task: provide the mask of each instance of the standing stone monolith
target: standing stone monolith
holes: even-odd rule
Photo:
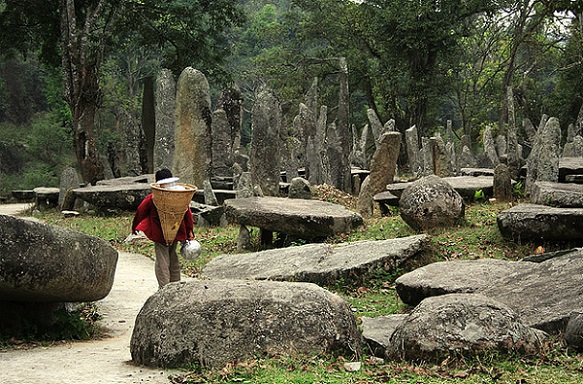
[[[423,136],[421,139],[422,144],[420,154],[420,159],[422,166],[421,176],[425,176],[434,174],[433,165],[433,159],[430,142],[429,138]]]
[[[541,136],[540,146],[537,157],[536,176],[536,181],[541,181],[558,182],[559,172],[560,149],[561,137],[561,132],[559,120],[554,117],[550,117],[546,123]]]
[[[383,126],[375,111],[373,109],[369,108],[368,110],[367,108],[367,116],[369,124],[375,141],[375,145],[377,149],[380,144],[380,136],[382,135],[383,131]]]
[[[182,71],[177,84],[175,142],[175,150],[173,162],[173,173],[180,178],[182,182],[201,187],[206,179],[210,178],[212,156],[211,151],[211,127],[212,119],[211,110],[210,89],[208,81],[203,73],[191,67],[187,67]]]
[[[231,133],[231,129],[226,112],[222,109],[218,109],[213,112],[213,116],[211,125],[212,137],[212,164],[211,173],[212,177],[232,177],[233,153]]]
[[[508,108],[507,144],[507,163],[511,177],[517,180],[521,166],[520,150],[518,140],[518,134],[515,119],[513,90],[510,85],[507,90]]]
[[[337,160],[339,161],[336,173],[332,173],[332,182],[335,187],[345,192],[350,193],[352,188],[351,185],[351,170],[350,157],[352,142],[350,135],[349,110],[350,101],[349,92],[348,69],[346,58],[342,57],[339,61],[339,97],[336,126],[336,136],[341,149]],[[332,158],[329,162],[333,162]]]
[[[497,153],[496,148],[492,134],[491,128],[489,126],[484,129],[483,136],[484,150],[486,155],[490,162],[492,167],[495,167],[500,161]]]
[[[448,157],[446,150],[445,144],[443,140],[438,133],[437,135],[429,139],[433,163],[433,173],[440,177],[448,177],[453,175],[453,172],[451,168],[451,163]]]
[[[497,200],[502,201],[508,201],[512,200],[513,189],[512,186],[512,180],[511,176],[510,169],[506,164],[501,163],[496,166],[494,170],[493,189],[494,196]]]
[[[218,102],[218,108],[222,109],[225,111],[231,132],[230,135],[231,136],[230,145],[233,151],[239,149],[241,145],[241,131],[243,115],[243,96],[239,88],[235,85],[223,90],[223,91]]]
[[[400,149],[401,139],[401,134],[398,132],[385,132],[379,139],[379,146],[376,151],[371,162],[371,171],[368,177],[368,183],[363,183],[359,196],[358,205],[359,213],[363,216],[370,217],[372,214],[373,196],[386,190],[387,184],[392,184],[394,179],[396,167]]]
[[[62,171],[60,179],[59,190],[58,205],[61,209],[62,206],[68,191],[71,189],[80,188],[80,179],[78,174],[76,170],[72,167],[68,166]]]
[[[155,101],[155,119],[156,123],[154,153],[154,170],[156,171],[162,168],[172,169],[174,149],[175,121],[176,111],[176,85],[172,73],[169,69],[162,69],[156,78]]]
[[[121,107],[119,111],[120,115],[120,124],[123,128],[124,136],[126,175],[131,176],[138,176],[142,174],[142,166],[140,156],[140,149],[143,138],[137,118],[129,111]]]
[[[282,145],[280,133],[282,128],[282,111],[279,101],[271,89],[264,86],[258,92],[255,103],[252,110],[252,130],[253,140],[251,144],[250,163],[250,169],[253,185],[258,185],[266,196],[278,196],[279,192],[281,149]]]
[[[408,159],[408,163],[410,171],[414,175],[418,173],[420,168],[419,159],[419,141],[417,129],[415,125],[405,131],[406,150]]]

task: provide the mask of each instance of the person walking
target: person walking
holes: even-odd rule
[[[136,210],[132,224],[132,233],[143,232],[147,238],[154,242],[155,252],[155,274],[160,288],[171,282],[181,281],[181,267],[177,252],[177,246],[179,242],[194,239],[193,231],[194,225],[193,217],[190,208],[187,209],[174,240],[171,244],[167,244],[163,234],[163,231],[158,212],[154,203],[152,193],[150,193],[140,204]],[[163,168],[156,172],[155,177],[155,182],[159,182],[174,177],[168,168]]]

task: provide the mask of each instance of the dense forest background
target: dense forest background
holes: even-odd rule
[[[583,6],[580,1],[524,0],[507,1],[457,0],[375,0],[367,1],[321,0],[170,1],[132,0],[121,1],[91,0],[30,1],[0,0],[0,53],[0,196],[9,194],[11,190],[58,185],[58,177],[65,166],[79,167],[85,181],[92,182],[110,172],[96,171],[97,163],[107,166],[111,158],[119,159],[118,176],[124,176],[125,127],[130,124],[142,126],[143,93],[162,68],[171,69],[176,79],[186,65],[201,70],[209,80],[214,105],[224,88],[236,84],[244,95],[245,109],[242,136],[243,145],[252,141],[249,112],[253,104],[256,90],[265,83],[270,86],[280,99],[289,126],[314,79],[318,78],[320,102],[333,114],[338,102],[339,58],[348,60],[351,122],[359,130],[367,123],[366,110],[374,109],[383,123],[392,118],[401,132],[415,124],[423,136],[443,131],[447,120],[451,120],[457,141],[464,133],[471,136],[475,151],[481,150],[481,132],[490,125],[496,134],[504,132],[508,119],[507,89],[513,89],[515,118],[520,127],[528,118],[536,127],[543,114],[559,118],[565,138],[570,123],[579,129],[583,124]],[[144,158],[142,172],[151,172]]]

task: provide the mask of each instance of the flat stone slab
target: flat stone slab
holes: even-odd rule
[[[531,201],[536,204],[547,205],[566,208],[583,208],[583,184],[564,183],[542,182],[534,182],[531,193]]]
[[[404,262],[413,258],[425,251],[429,243],[429,238],[426,234],[386,240],[370,241],[362,241],[350,243],[332,245],[319,243],[251,253],[218,256],[209,262],[202,271],[201,276],[205,278],[216,279],[244,279],[309,282],[325,285],[337,282],[341,278],[352,279],[356,276],[365,279],[380,270],[394,270],[402,266]]]
[[[418,305],[424,298],[452,293],[474,293],[493,285],[501,276],[510,274],[516,271],[522,264],[510,263],[506,261],[494,259],[481,259],[479,260],[468,260],[436,262],[402,275],[396,281],[396,291],[403,302],[413,306]]]
[[[515,241],[539,241],[543,240],[564,241],[580,240],[583,239],[583,208],[559,208],[536,204],[520,204],[516,206],[501,212],[497,216],[497,221],[498,227],[502,235]]]
[[[494,175],[494,169],[488,168],[461,168],[459,173],[463,176],[470,176],[474,177],[479,176],[489,176],[493,177]]]
[[[258,227],[264,230],[283,233],[305,239],[313,239],[329,237],[341,233],[347,233],[363,224],[363,219],[361,215],[347,209],[341,205],[316,200],[292,199],[291,198],[267,197],[256,197],[229,199],[224,202],[226,219],[230,222],[248,226]]]
[[[487,260],[455,261],[434,263],[404,274],[397,279],[397,292],[404,302],[414,305],[421,302],[424,298],[452,293],[469,292],[478,293],[503,303],[515,310],[525,324],[552,333],[563,331],[572,311],[583,310],[583,285],[580,280],[583,273],[583,249],[577,249],[565,254],[540,262]]]
[[[457,176],[455,177],[445,177],[441,179],[447,182],[461,195],[465,202],[471,202],[474,200],[476,191],[482,190],[485,197],[493,197],[493,176]],[[386,191],[387,191],[400,198],[402,192],[413,182],[407,182],[403,183],[387,184]]]
[[[117,209],[121,210],[132,211],[136,209],[144,198],[151,192],[151,188],[149,184],[145,183],[121,184],[113,183],[112,184],[91,186],[73,189],[72,192],[76,197],[87,202],[100,210],[113,210]]]

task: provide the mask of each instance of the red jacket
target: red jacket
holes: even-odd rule
[[[132,224],[132,232],[141,231],[152,241],[165,244],[166,242],[164,238],[162,229],[158,213],[153,201],[151,192],[140,204],[137,209]],[[193,229],[194,225],[192,213],[189,207],[186,211],[174,241],[183,241],[193,238]]]

